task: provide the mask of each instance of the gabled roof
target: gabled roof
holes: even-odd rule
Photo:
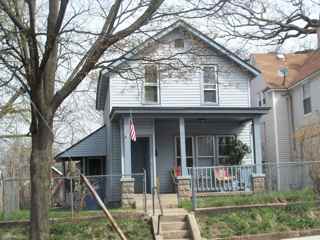
[[[62,160],[76,159],[78,158],[87,157],[106,156],[106,129],[105,125],[94,131],[79,141],[68,148],[57,155],[56,154],[55,158],[57,161]]]
[[[253,54],[255,64],[261,71],[263,79],[269,88],[274,89],[285,89],[289,88],[293,86],[297,83],[303,80],[312,74],[320,70],[320,51],[308,51],[306,52],[301,52],[285,54],[280,54],[283,56],[279,57],[276,53]],[[279,70],[282,68],[288,68],[288,76],[284,77],[279,74]]]
[[[134,58],[139,52],[148,47],[152,43],[162,38],[173,31],[178,28],[182,28],[182,29],[187,31],[195,36],[205,43],[210,47],[216,50],[226,57],[228,58],[255,76],[259,75],[260,71],[252,65],[218,43],[212,39],[189,24],[182,20],[179,20],[174,23],[146,40],[136,47],[131,50],[127,53],[120,57],[119,60],[107,66],[106,65],[106,69],[110,69],[115,68],[121,64],[129,60]],[[99,100],[99,104],[97,104],[97,109],[101,111],[101,101],[104,95],[103,92],[107,90],[102,87],[103,84],[108,85],[103,81],[108,81],[108,79],[102,77],[103,73],[101,73],[99,79],[97,90],[97,103]]]
[[[127,53],[123,55],[122,59],[114,63],[109,65],[108,68],[114,68],[131,58],[132,58],[139,52],[145,48],[151,43],[155,41],[160,39],[173,31],[178,28],[182,28],[182,29],[187,31],[196,36],[201,40],[205,42],[208,46],[213,48],[219,51],[219,52],[235,62],[236,63],[243,67],[247,70],[254,75],[257,75],[261,72],[252,65],[239,57],[235,54],[218,43],[212,39],[189,24],[182,20],[179,20],[174,23],[146,40],[136,47]]]

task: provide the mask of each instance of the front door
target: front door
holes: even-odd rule
[[[151,186],[150,182],[151,178],[150,165],[150,138],[148,137],[137,137],[137,138],[136,142],[131,142],[131,158],[132,172],[133,176],[135,179],[135,192],[138,193],[142,193],[144,188],[144,178],[142,174],[144,169],[145,169],[146,173],[146,189],[149,194],[151,191]]]

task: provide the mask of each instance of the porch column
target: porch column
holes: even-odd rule
[[[181,163],[181,168],[182,176],[187,176],[187,172],[186,155],[186,150],[185,133],[185,122],[183,117],[180,117],[179,121],[180,135],[180,145]]]
[[[254,140],[254,144],[255,150],[254,149],[255,156],[255,161],[257,168],[256,167],[257,173],[257,174],[261,175],[262,173],[262,154],[261,131],[261,117],[257,117],[253,119]]]
[[[122,207],[127,208],[135,207],[134,188],[134,184],[135,180],[132,176],[131,159],[131,147],[130,128],[129,121],[130,121],[129,117],[125,117],[122,122],[121,127],[120,125],[121,145],[121,170],[122,176],[120,180],[121,184],[121,203]]]
[[[125,117],[123,120],[123,136],[122,134],[123,140],[123,145],[122,143],[123,148],[121,152],[123,153],[121,154],[123,166],[122,167],[122,175],[125,175],[126,177],[130,177],[132,173],[131,169],[131,143],[130,134],[129,117]]]

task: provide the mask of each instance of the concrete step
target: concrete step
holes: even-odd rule
[[[187,230],[188,225],[187,224],[186,222],[162,222],[161,225],[161,231],[166,231],[183,230]]]
[[[161,235],[163,238],[164,239],[175,239],[179,238],[177,239],[186,238],[190,238],[190,234],[189,230],[174,230],[172,231],[165,231],[161,233]]]
[[[186,215],[182,215],[178,214],[180,215],[173,214],[175,215],[165,215],[161,217],[161,221],[162,223],[175,222],[185,222],[186,218]]]

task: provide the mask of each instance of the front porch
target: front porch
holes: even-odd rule
[[[147,174],[147,192],[152,192],[153,187],[158,186],[161,193],[172,193],[176,191],[175,177],[190,179],[192,167],[196,167],[197,192],[225,192],[240,191],[247,192],[252,191],[252,177],[256,174],[262,174],[262,169],[260,117],[268,110],[264,108],[255,109],[251,108],[215,108],[195,109],[183,108],[174,110],[170,109],[160,109],[152,111],[138,108],[115,108],[110,115],[113,122],[118,122],[120,127],[121,165],[121,175],[126,176],[146,170]],[[224,149],[228,142],[234,138],[239,139],[253,150],[246,155],[240,165],[233,165],[228,162]],[[133,143],[129,136],[130,129],[129,124],[130,118],[132,118],[136,129],[137,141]],[[180,169],[178,176],[172,176],[172,169]]]

